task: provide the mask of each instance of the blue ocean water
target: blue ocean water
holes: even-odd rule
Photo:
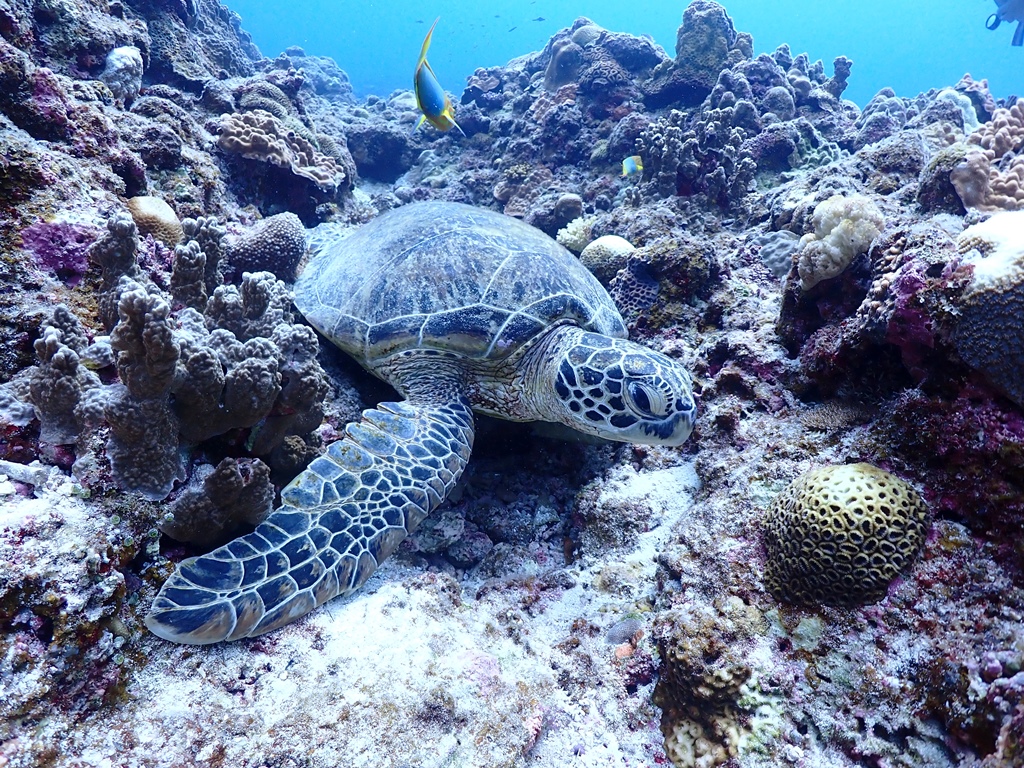
[[[542,49],[552,34],[582,15],[611,30],[650,35],[673,57],[677,29],[687,2],[663,0],[490,0],[449,0],[443,3],[402,0],[343,2],[336,0],[226,0],[264,55],[273,57],[292,44],[302,46],[307,54],[332,56],[348,74],[358,95],[386,95],[396,88],[409,88],[421,41],[435,18],[440,17],[428,59],[443,86],[457,96],[476,67],[506,64],[509,59]],[[738,30],[752,33],[756,53],[772,51],[786,41],[794,54],[807,51],[811,60],[822,59],[829,75],[833,58],[846,54],[855,64],[846,97],[863,106],[879,89],[889,85],[902,97],[955,83],[967,71],[976,79],[987,78],[994,96],[1024,95],[1024,48],[1010,46],[1014,24],[1003,24],[995,31],[986,30],[985,21],[997,5],[991,0],[792,0],[724,0]]]

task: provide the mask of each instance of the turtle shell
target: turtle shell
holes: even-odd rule
[[[346,238],[326,242],[302,273],[294,289],[295,304],[311,324],[338,346],[369,367],[392,355],[413,349],[432,349],[476,359],[506,358],[553,324],[568,322],[607,336],[626,338],[626,327],[612,300],[600,283],[571,253],[542,232],[514,218],[463,204],[433,201],[409,204],[377,217]]]

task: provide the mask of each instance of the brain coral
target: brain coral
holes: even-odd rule
[[[808,290],[823,280],[838,276],[852,263],[856,256],[867,251],[873,239],[879,235],[885,223],[882,214],[872,202],[866,197],[834,195],[816,206],[813,215],[814,232],[806,235],[801,239],[798,257],[798,271],[803,289]]]
[[[170,205],[160,198],[152,196],[139,196],[128,199],[127,205],[138,230],[143,234],[150,234],[157,240],[172,248],[180,241],[183,235],[182,225],[177,215]]]
[[[873,602],[883,597],[890,582],[910,563],[923,541],[927,508],[918,493],[904,481],[868,463],[820,467],[798,477],[774,499],[767,511],[764,523],[764,538],[767,551],[766,583],[775,598],[803,604],[823,603],[837,605]]]
[[[249,232],[231,242],[228,247],[228,258],[237,273],[267,271],[273,272],[278,278],[290,281],[295,279],[297,268],[305,252],[305,230],[299,217],[293,213],[284,212],[259,221]]]

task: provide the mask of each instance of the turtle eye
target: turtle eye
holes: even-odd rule
[[[641,415],[649,417],[659,417],[664,416],[666,411],[664,399],[658,391],[650,388],[639,382],[634,381],[629,383],[626,389],[629,401],[635,411]]]

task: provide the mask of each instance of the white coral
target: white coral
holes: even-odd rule
[[[140,92],[144,67],[144,63],[140,50],[133,46],[121,46],[110,51],[106,57],[104,70],[99,74],[99,79],[106,83],[116,99],[123,104],[132,102]]]
[[[609,280],[621,269],[627,265],[629,255],[636,250],[630,242],[617,235],[605,235],[589,243],[582,250],[579,257],[582,264],[600,279]]]
[[[578,255],[591,242],[594,219],[589,217],[580,217],[571,221],[557,232],[556,239],[559,244]]]
[[[967,261],[974,264],[973,280],[968,293],[972,295],[988,290],[1004,290],[1024,281],[1024,211],[998,213],[987,220],[967,228],[957,239],[958,250],[968,255]]]
[[[884,227],[884,218],[876,206],[867,197],[834,195],[821,203],[815,208],[812,219],[815,229],[801,239],[798,257],[798,272],[803,290],[808,290],[823,280],[838,276],[849,266],[858,255],[865,252]]]

